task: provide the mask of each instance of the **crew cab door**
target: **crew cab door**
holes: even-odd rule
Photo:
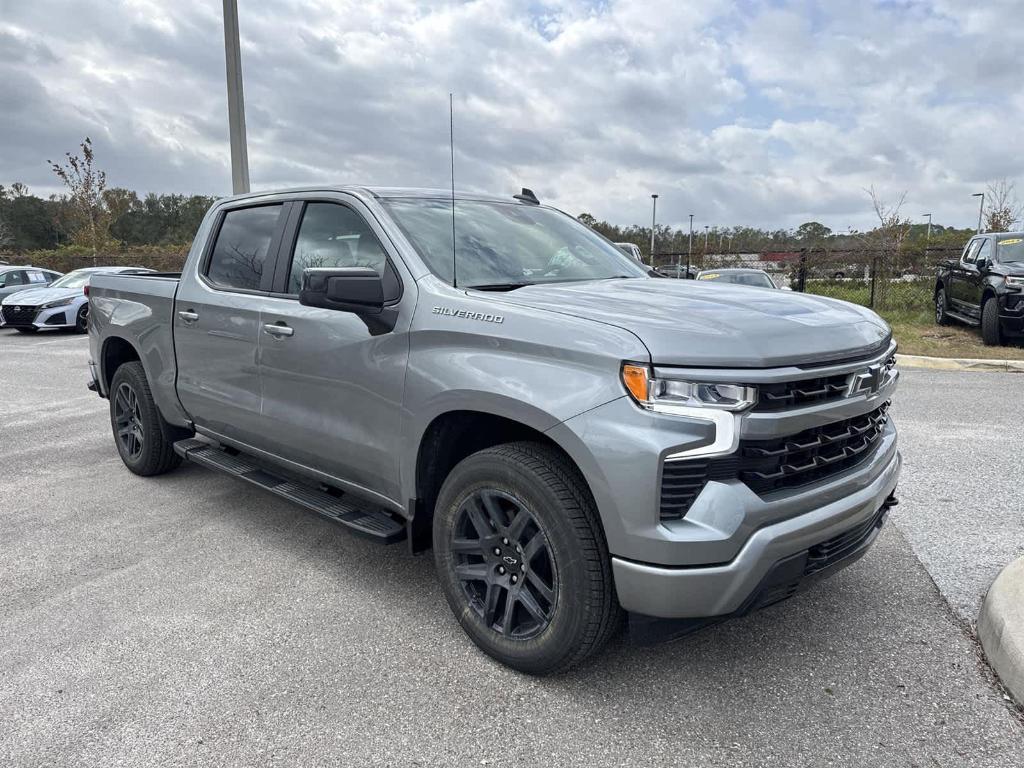
[[[975,259],[984,238],[973,238],[965,248],[958,263],[950,269],[948,293],[953,308],[957,311],[966,312],[970,309],[968,303],[969,289],[968,284],[974,274],[976,274]]]
[[[994,251],[991,238],[982,238],[979,248],[976,251],[972,268],[963,277],[963,300],[966,306],[971,312],[980,314],[981,301],[984,287],[984,276],[994,257]]]
[[[177,391],[180,402],[200,430],[251,444],[261,435],[261,390],[257,359],[260,328],[260,298],[270,293],[278,249],[290,204],[277,203],[257,205],[245,202],[221,209],[206,248],[197,266],[183,273],[175,300],[173,321],[177,376]]]
[[[371,213],[356,198],[338,193],[295,202],[279,259],[274,294],[263,301],[259,350],[263,395],[264,450],[331,476],[346,486],[401,503],[398,459],[403,394],[409,346],[408,330],[415,301],[415,285]],[[398,287],[393,302],[398,310],[398,321],[392,329],[382,328],[353,313],[300,305],[298,299],[304,267],[373,267],[381,274],[390,269]]]

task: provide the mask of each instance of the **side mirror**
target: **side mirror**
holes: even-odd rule
[[[363,267],[350,268],[308,268],[303,271],[302,286],[299,297],[300,304],[310,306],[362,314],[379,314],[383,310],[385,299],[383,280],[375,269]]]
[[[980,271],[982,271],[988,268],[989,264],[988,260],[985,258],[979,258],[975,263],[976,268]]]

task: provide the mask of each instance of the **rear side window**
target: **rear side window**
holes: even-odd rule
[[[282,209],[282,205],[268,205],[259,207],[231,210],[225,214],[205,275],[220,288],[255,290],[260,290],[265,269],[272,269],[273,261],[268,255]]]
[[[296,240],[287,289],[288,294],[299,294],[301,287],[303,270],[307,268],[329,268],[366,267],[373,268],[382,276],[386,265],[386,255],[383,248],[364,219],[352,209],[339,204],[314,202],[307,204]]]
[[[42,272],[34,271],[28,273],[30,283],[44,284],[47,282],[46,278]]]

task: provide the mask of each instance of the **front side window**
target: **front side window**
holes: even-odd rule
[[[982,260],[991,261],[991,241],[988,239],[984,239],[973,261],[978,261]]]
[[[387,260],[385,251],[365,220],[352,209],[339,204],[314,202],[306,205],[296,241],[286,293],[298,294],[301,288],[303,271],[307,268],[335,268],[364,267],[371,268],[383,275]]]
[[[964,263],[974,263],[977,252],[981,244],[981,240],[973,240],[968,245],[962,258]]]
[[[512,203],[461,200],[456,203],[454,219],[456,275],[458,286],[487,287],[646,276],[643,269],[614,245],[571,217],[550,208]],[[453,214],[451,200],[396,198],[384,202],[388,211],[434,274],[451,284],[453,275]]]
[[[271,268],[273,261],[268,259],[268,253],[276,229],[282,206],[278,204],[232,210],[225,214],[207,267],[206,276],[219,287],[229,289],[260,290],[265,268]]]
[[[8,272],[5,276],[6,277],[5,286],[15,286],[24,285],[28,283],[26,272],[18,270]]]

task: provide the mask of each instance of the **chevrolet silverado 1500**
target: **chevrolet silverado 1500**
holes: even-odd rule
[[[508,199],[425,190],[336,187],[253,194],[220,200],[207,213],[180,275],[94,276],[90,294],[91,387],[108,400],[116,447],[128,469],[144,476],[170,471],[183,459],[238,477],[379,542],[407,541],[414,552],[432,549],[441,586],[457,620],[480,649],[506,664],[534,674],[563,669],[595,653],[629,614],[633,618],[722,619],[766,606],[858,558],[874,540],[894,497],[901,462],[888,406],[898,380],[888,326],[866,308],[816,296],[653,277],[610,243],[572,218],[524,194]]]

